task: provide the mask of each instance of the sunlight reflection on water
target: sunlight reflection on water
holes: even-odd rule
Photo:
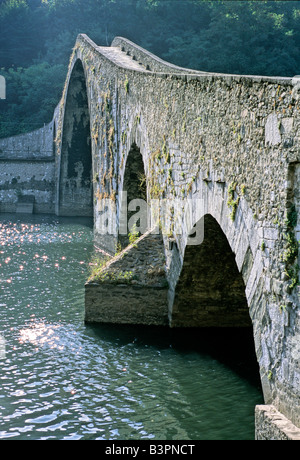
[[[3,359],[5,359],[6,355],[6,342],[4,337],[0,333],[0,360]],[[0,307],[1,309],[1,305],[0,303]]]
[[[56,348],[57,347],[62,350],[64,347],[59,344],[59,340],[60,340],[59,336],[55,335],[55,329],[61,327],[57,325],[53,325],[37,322],[39,323],[34,323],[31,327],[22,329],[20,331],[20,335],[19,342],[23,343],[27,341],[37,347],[42,346],[46,344],[52,348]]]
[[[94,326],[84,325],[84,286],[93,250],[93,233],[91,225],[79,220],[61,220],[48,216],[34,216],[23,219],[19,216],[0,216],[0,287],[1,291],[0,320],[0,439],[247,439],[254,439],[254,406],[261,403],[261,390],[239,373],[239,361],[226,365],[213,354],[224,350],[224,344],[228,341],[228,357],[240,352],[238,359],[242,361],[248,354],[240,347],[240,338],[234,343],[228,335],[224,341],[220,332],[222,347],[215,337],[202,333],[198,336],[188,333],[177,338],[175,331],[152,328]]]

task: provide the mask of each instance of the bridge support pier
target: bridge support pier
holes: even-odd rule
[[[280,412],[272,405],[258,405],[255,409],[255,440],[300,440],[300,429],[298,428]]]
[[[165,276],[164,263],[163,243],[160,235],[153,235],[148,232],[126,248],[122,252],[111,259],[104,266],[97,271],[85,285],[85,322],[93,323],[133,324],[163,326],[168,325],[168,284]]]

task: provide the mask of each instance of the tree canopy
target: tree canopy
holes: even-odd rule
[[[183,0],[1,0],[0,5],[0,74],[6,78],[7,98],[0,101],[0,137],[7,136],[37,128],[50,121],[55,107],[61,96],[69,58],[78,33],[85,33],[99,45],[109,46],[115,36],[124,36],[164,59],[177,65],[204,71],[244,74],[292,76],[300,72],[300,57],[298,47],[300,40],[300,1],[273,1]]]

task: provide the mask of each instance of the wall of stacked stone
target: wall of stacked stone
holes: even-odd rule
[[[53,122],[52,122],[39,129],[31,132],[11,137],[0,139],[0,159],[12,160],[23,159],[53,159],[54,155],[53,146],[53,128],[54,130]]]
[[[0,139],[0,166],[1,170],[0,181],[0,212],[15,212],[17,204],[21,197],[26,199],[26,196],[34,197],[34,212],[43,213],[54,213],[55,185],[55,167],[54,136],[54,123],[52,122],[39,129],[32,132],[8,138]]]
[[[255,411],[255,419],[256,423],[255,438],[257,440],[300,440],[300,430],[294,425],[273,406],[271,405],[257,405]]]
[[[168,326],[168,283],[166,279],[164,247],[161,236],[147,232],[115,256],[105,265],[92,276],[85,286],[85,299],[86,303],[85,314],[85,322],[91,322],[129,324],[137,324],[163,326]]]

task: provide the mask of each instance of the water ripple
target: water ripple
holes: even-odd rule
[[[198,336],[189,346],[189,334],[176,339],[173,333],[154,328],[87,326],[83,323],[84,303],[84,282],[87,276],[88,264],[93,252],[93,232],[86,222],[59,219],[47,216],[35,216],[26,220],[16,216],[1,216],[0,224],[0,439],[240,439],[252,439],[254,434],[254,406],[261,402],[261,390],[206,351],[204,340],[201,346]]]

